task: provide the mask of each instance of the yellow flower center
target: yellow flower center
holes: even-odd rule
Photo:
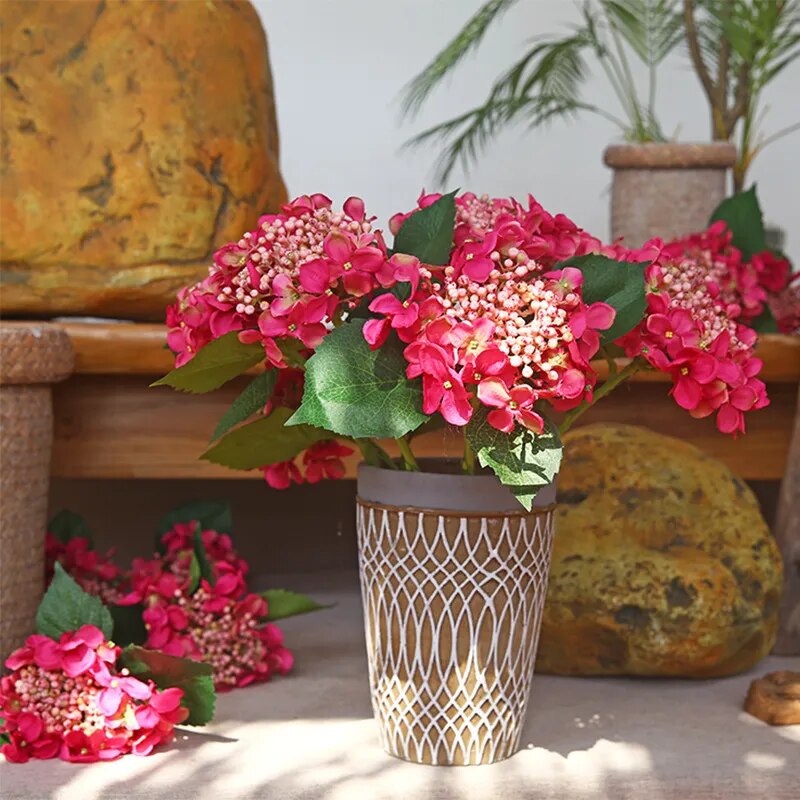
[[[443,383],[443,387],[447,390],[449,390],[452,388],[452,384],[450,381],[446,381]]]
[[[351,269],[352,267],[352,263],[348,261],[344,263],[343,268],[346,271]]]
[[[669,339],[673,338],[674,334],[672,331],[666,331],[665,334],[665,338]]]

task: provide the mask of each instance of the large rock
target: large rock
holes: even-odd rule
[[[3,106],[0,157],[0,240],[3,313],[39,315],[72,313],[159,319],[178,288],[204,275],[213,250],[256,224],[259,215],[286,201],[278,166],[278,138],[266,39],[257,14],[249,2],[162,2],[103,0],[6,0],[0,4],[0,27],[3,33],[1,100]]]
[[[769,652],[775,637],[782,582],[781,556],[750,489],[725,466],[685,442],[638,427],[619,425],[592,425],[576,429],[565,437],[565,459],[558,479],[559,497],[554,556],[537,663],[538,671],[571,675],[635,675],[704,677],[728,675],[746,670]]]

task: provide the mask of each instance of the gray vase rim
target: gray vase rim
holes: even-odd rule
[[[393,470],[362,464],[358,467],[357,488],[359,498],[365,502],[404,508],[474,513],[527,513],[510,490],[493,475],[468,475],[437,472]],[[533,502],[533,508],[542,508],[555,504],[556,486],[554,481],[538,490]]]

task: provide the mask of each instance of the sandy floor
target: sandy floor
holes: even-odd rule
[[[293,800],[305,797],[338,800],[381,800],[390,798],[487,800],[506,799],[712,800],[798,800],[800,796],[800,726],[770,728],[740,710],[751,675],[703,682],[536,677],[522,752],[499,765],[473,768],[433,768],[407,764],[387,756],[380,748],[369,702],[359,596],[354,575],[283,578],[284,587],[310,590],[321,601],[338,603],[333,609],[287,621],[283,626],[298,663],[293,676],[219,697],[216,722],[207,728],[182,731],[173,747],[143,760],[129,756],[116,763],[74,765],[56,761],[0,766],[0,796],[5,800],[94,800],[138,798],[173,800]],[[800,659],[770,658],[758,666],[754,675],[781,668],[800,669]]]

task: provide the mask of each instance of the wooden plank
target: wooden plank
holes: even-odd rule
[[[258,473],[240,473],[197,460],[219,418],[247,380],[238,379],[212,394],[193,396],[176,393],[165,388],[148,389],[152,375],[77,375],[54,388],[55,428],[52,474],[56,477],[79,478],[261,478]],[[661,383],[643,382],[620,387],[609,401],[605,401],[584,416],[584,421],[611,421],[638,424],[690,441],[728,464],[740,476],[752,479],[777,479],[783,476],[793,424],[797,387],[794,383],[774,383],[769,386],[771,406],[748,417],[748,434],[735,440],[717,432],[711,419],[693,420],[666,395],[666,387]],[[414,450],[421,456],[458,455],[460,448],[459,434],[449,431],[440,431],[420,436]],[[348,459],[348,475],[353,477],[358,458],[357,454]]]
[[[162,324],[140,323],[116,323],[60,322],[71,337],[76,355],[76,374],[102,375],[115,374],[161,376],[174,366],[172,355],[165,347],[165,328]],[[765,361],[761,377],[766,381],[800,381],[800,337],[775,334],[762,336],[757,354]],[[669,382],[669,377],[662,372],[640,373],[632,380],[646,382]],[[607,376],[607,368],[605,363],[596,363],[601,380]]]

